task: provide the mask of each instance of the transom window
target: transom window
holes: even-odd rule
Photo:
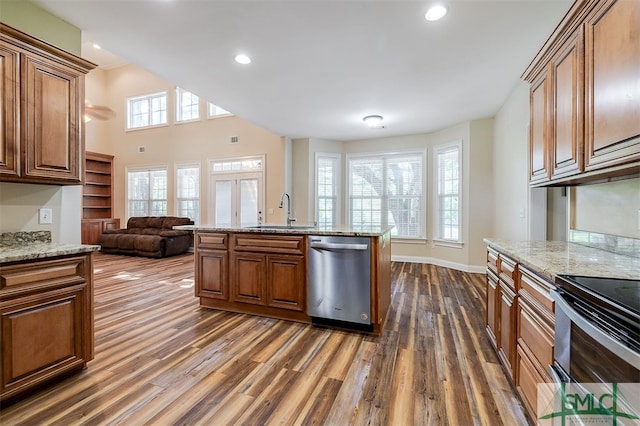
[[[155,168],[153,169],[131,169],[127,171],[128,195],[128,217],[141,216],[160,216],[167,215],[167,168]]]
[[[136,129],[161,125],[167,124],[167,91],[141,96],[127,98],[127,129]]]
[[[232,114],[228,111],[214,104],[209,102],[208,105],[208,117],[211,118],[230,115]]]
[[[436,147],[435,151],[437,179],[436,216],[436,229],[437,239],[448,241],[461,242],[460,221],[460,216],[461,208],[460,204],[461,182],[461,145],[459,142],[448,146]]]
[[[177,87],[176,90],[176,122],[198,120],[200,117],[200,101],[198,96],[190,92]]]
[[[191,165],[180,165],[176,166],[177,193],[176,202],[178,216],[191,218],[195,224],[200,224],[200,164],[193,164]]]
[[[423,197],[425,153],[403,153],[401,154],[381,154],[353,157],[348,158],[349,180],[349,221],[354,230],[373,231],[393,225],[392,236],[399,238],[425,238],[425,198]]]
[[[212,169],[214,173],[227,172],[234,171],[261,171],[263,166],[263,159],[256,157],[252,157],[250,158],[235,159],[223,160],[216,160],[211,163]]]

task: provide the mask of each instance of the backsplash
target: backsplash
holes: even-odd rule
[[[631,238],[592,232],[577,230],[569,230],[568,241],[574,243],[607,251],[619,254],[640,258],[640,239]]]
[[[25,232],[5,232],[0,234],[0,247],[18,246],[25,245],[32,243],[51,243],[51,231],[27,231]]]

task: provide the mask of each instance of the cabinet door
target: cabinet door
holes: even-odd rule
[[[83,284],[20,298],[5,300],[0,305],[0,325],[2,332],[2,399],[12,396],[28,387],[84,366],[90,357],[87,340],[89,336],[86,331],[92,318],[87,312],[87,286]]]
[[[513,377],[513,368],[515,360],[516,342],[516,321],[515,302],[516,296],[509,286],[500,282],[500,307],[499,350],[499,355],[511,377]]]
[[[498,333],[499,319],[499,289],[498,278],[491,270],[487,270],[487,302],[486,325],[488,335],[493,346],[497,349],[497,342],[496,338]]]
[[[228,253],[225,251],[216,250],[198,249],[197,257],[196,284],[196,297],[205,297],[225,300],[229,300],[228,259]]]
[[[18,52],[8,44],[0,41],[0,80],[0,174],[17,176],[19,173],[19,131],[17,109],[20,104],[19,89],[19,65]]]
[[[305,280],[306,275],[304,257],[300,256],[268,256],[267,305],[274,307],[300,311],[304,311],[304,289],[306,289]]]
[[[547,68],[543,72],[533,83],[530,90],[530,126],[529,130],[530,146],[530,157],[529,161],[530,175],[530,183],[537,183],[548,181],[549,177],[548,133],[549,121],[549,73]]]
[[[102,231],[110,230],[115,229],[120,229],[120,220],[121,219],[118,218],[114,219],[106,219],[102,221]]]
[[[640,1],[606,0],[586,19],[585,33],[586,87],[587,98],[585,114],[587,118],[586,170],[591,170],[632,161],[640,159],[640,86],[639,82],[640,55]]]
[[[28,179],[43,181],[51,180],[66,183],[81,183],[80,170],[81,154],[84,150],[82,139],[83,122],[81,118],[82,105],[84,93],[84,75],[73,69],[46,59],[24,54],[21,61],[21,78],[22,96],[25,100],[21,118],[21,133],[23,176]]]
[[[565,44],[551,62],[551,71],[553,79],[552,115],[553,119],[551,146],[552,179],[573,175],[582,172],[584,168],[583,106],[584,78],[583,40],[581,27]]]
[[[234,253],[233,257],[234,267],[234,271],[232,283],[232,296],[234,301],[239,302],[261,305],[266,305],[266,300],[265,291],[267,274],[266,261],[266,256],[261,254],[245,253],[240,254]]]
[[[81,240],[82,244],[97,244],[98,237],[103,233],[101,221],[89,220],[81,220]]]

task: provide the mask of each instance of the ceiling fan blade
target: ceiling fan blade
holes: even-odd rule
[[[90,117],[99,120],[108,120],[115,117],[115,112],[110,108],[105,106],[93,105],[85,105],[85,114]]]

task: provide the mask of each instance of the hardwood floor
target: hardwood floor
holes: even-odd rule
[[[95,308],[96,356],[85,371],[0,410],[0,425],[215,425],[238,424],[415,425],[528,424],[519,401],[511,389],[484,332],[484,276],[423,264],[392,263],[392,309],[384,333],[378,337],[265,318],[200,308],[193,294],[193,254],[164,259],[148,259],[95,253]]]

